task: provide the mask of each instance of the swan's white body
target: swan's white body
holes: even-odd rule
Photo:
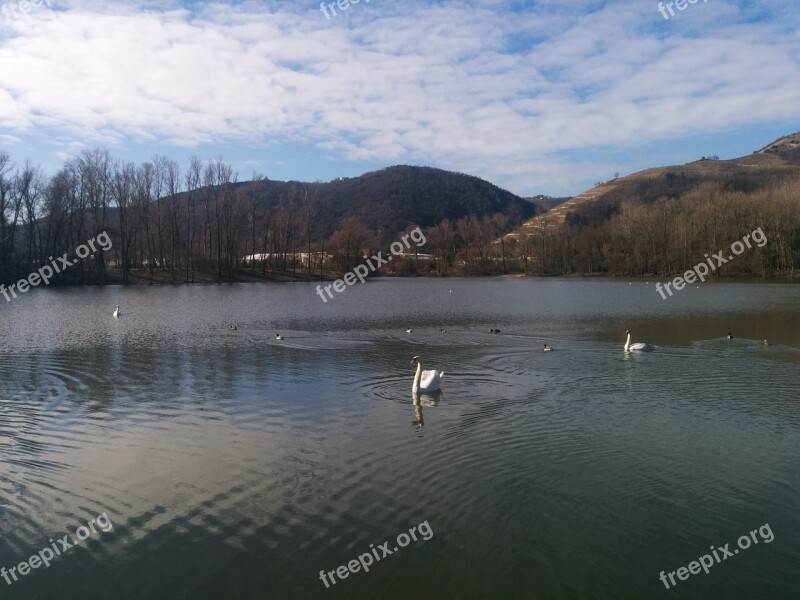
[[[414,357],[411,362],[417,362],[417,368],[412,387],[412,394],[431,392],[438,390],[443,376],[444,372],[433,370],[427,370],[423,371],[418,357]]]
[[[638,343],[632,344],[630,343],[631,337],[630,331],[626,331],[627,339],[626,343],[624,347],[624,351],[651,351],[655,349],[655,346],[647,343]]]
[[[113,317],[118,318],[119,318],[120,314],[120,312],[119,305],[117,305],[113,313]]]

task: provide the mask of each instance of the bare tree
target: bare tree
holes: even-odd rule
[[[190,159],[190,163],[186,178],[185,210],[186,230],[185,242],[186,264],[186,282],[193,283],[194,279],[194,250],[196,226],[196,209],[195,205],[202,176],[202,163],[195,155]]]
[[[132,220],[132,210],[136,193],[137,177],[136,167],[131,163],[115,165],[113,174],[112,195],[118,210],[119,230],[119,240],[117,245],[122,271],[123,284],[128,284],[131,264],[131,252],[133,248],[135,237],[135,232]]]

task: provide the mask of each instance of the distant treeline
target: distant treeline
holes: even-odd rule
[[[436,259],[424,265],[414,265],[416,272],[444,275],[489,275],[494,274],[652,276],[679,274],[721,249],[728,257],[730,245],[760,227],[769,241],[762,247],[753,246],[714,272],[715,277],[793,275],[795,266],[800,265],[800,178],[789,170],[756,170],[743,173],[733,172],[717,177],[668,172],[658,177],[626,181],[597,201],[577,206],[563,224],[551,224],[535,229],[535,233],[514,238],[499,237],[508,225],[502,214],[480,218],[470,217],[424,229],[428,241],[425,251],[433,254]]]
[[[655,276],[681,273],[704,259],[704,255],[724,250],[727,258],[730,245],[760,227],[769,241],[764,247],[749,249],[714,273],[718,277],[745,275],[760,276],[793,275],[795,266],[800,265],[800,177],[771,177],[756,172],[753,177],[728,179],[724,181],[678,182],[679,175],[667,176],[648,183],[636,182],[634,193],[597,202],[568,215],[564,225],[553,226],[513,243],[505,251],[513,256],[512,269],[523,270],[527,262],[529,272],[546,275],[577,274],[608,274],[618,276]]]
[[[610,196],[576,208],[563,225],[550,225],[514,241],[503,236],[538,211],[532,204],[477,178],[420,167],[394,167],[356,178],[326,183],[274,182],[258,176],[241,183],[231,165],[219,159],[207,161],[192,158],[184,171],[176,161],[160,156],[141,164],[114,161],[106,150],[82,152],[49,177],[28,162],[15,166],[8,155],[0,151],[0,281],[11,283],[66,252],[76,264],[58,275],[55,283],[93,283],[141,281],[174,282],[242,280],[248,277],[332,277],[349,269],[420,225],[428,243],[382,269],[377,275],[608,274],[630,277],[679,273],[761,226],[769,241],[764,248],[752,248],[716,272],[720,275],[791,275],[800,258],[800,181],[759,172],[716,181],[675,174],[618,187]],[[74,248],[105,230],[114,242],[110,251],[75,260]]]
[[[365,256],[384,249],[414,227],[436,224],[445,216],[455,216],[453,228],[447,223],[431,227],[441,260],[434,265],[429,256],[415,256],[413,261],[397,259],[380,274],[409,274],[417,272],[450,272],[462,243],[475,244],[479,264],[456,269],[460,272],[489,272],[493,268],[488,259],[490,242],[536,213],[536,206],[478,178],[425,167],[393,167],[355,178],[343,178],[327,183],[276,182],[256,175],[250,181],[240,182],[231,165],[220,159],[205,161],[193,157],[185,170],[175,161],[159,155],[141,165],[114,160],[107,151],[94,149],[69,160],[51,177],[29,162],[16,166],[7,153],[0,152],[0,281],[8,283],[25,276],[53,257],[68,253],[72,261],[76,247],[104,230],[114,242],[110,251],[76,259],[74,265],[56,276],[54,283],[95,283],[140,281],[175,282],[240,280],[249,276],[328,277],[350,269]],[[417,249],[421,253],[433,252],[433,245]]]

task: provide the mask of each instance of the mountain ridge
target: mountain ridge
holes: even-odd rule
[[[539,212],[540,208],[527,200],[476,176],[436,168],[405,165],[395,165],[353,177],[341,177],[325,182],[308,182],[269,180],[243,182],[238,184],[265,193],[261,207],[269,208],[286,202],[293,186],[316,194],[316,200],[328,210],[327,217],[336,222],[349,217],[356,218],[369,228],[376,230],[400,231],[410,226],[430,227],[445,219],[454,221],[472,214],[481,217],[501,212],[517,224]]]
[[[593,212],[609,215],[625,200],[650,202],[656,199],[652,196],[660,191],[666,197],[677,197],[703,182],[713,180],[725,182],[735,189],[740,188],[751,191],[760,188],[770,179],[786,179],[800,174],[800,131],[777,139],[749,155],[737,158],[724,160],[706,157],[681,165],[653,167],[603,182],[528,220],[519,227],[503,236],[505,240],[518,240],[563,224],[571,219],[575,222],[592,221],[597,218],[585,218]]]

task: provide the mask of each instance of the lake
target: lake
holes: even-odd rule
[[[37,289],[1,306],[0,328],[0,562],[9,580],[0,582],[3,597],[79,599],[406,599],[796,599],[800,556],[800,326],[800,285],[722,282],[686,289],[665,301],[645,281],[498,278],[494,279],[392,279],[349,288],[324,304],[310,283]],[[441,394],[411,399],[415,354],[426,368],[445,370]],[[679,569],[716,552],[713,567],[682,579]],[[657,345],[652,353],[623,352],[628,328],[634,339]],[[119,303],[121,319],[110,315]]]

